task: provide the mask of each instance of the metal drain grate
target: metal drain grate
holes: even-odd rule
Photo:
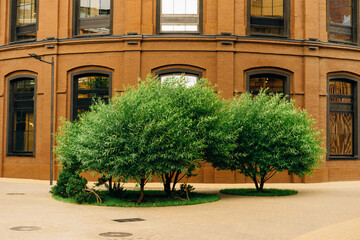
[[[39,230],[42,228],[35,226],[18,226],[10,228],[10,230],[17,231],[34,231]]]
[[[144,219],[140,218],[130,218],[126,219],[115,219],[112,221],[121,222],[119,223],[128,222],[134,222],[145,221]]]
[[[7,193],[7,195],[25,195],[25,193]]]
[[[120,238],[124,237],[128,237],[133,235],[134,234],[123,232],[106,232],[108,233],[103,233],[99,234],[99,236],[106,237],[120,237]]]

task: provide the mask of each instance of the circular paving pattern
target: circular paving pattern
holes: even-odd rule
[[[10,230],[17,231],[34,231],[39,230],[42,228],[35,226],[18,226],[10,228]]]
[[[131,233],[121,232],[106,232],[108,233],[103,233],[99,234],[100,236],[105,237],[128,237],[133,235]]]

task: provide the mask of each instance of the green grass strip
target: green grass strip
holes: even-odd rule
[[[279,196],[285,196],[294,195],[298,194],[298,191],[294,190],[286,189],[264,189],[263,192],[257,192],[256,189],[250,188],[240,188],[236,189],[224,189],[220,190],[220,193],[233,195],[248,196],[262,196],[266,197]]]
[[[164,194],[164,191],[145,191],[143,202],[139,204],[136,202],[139,196],[140,192],[136,191],[127,190],[122,197],[114,197],[109,195],[107,191],[103,191],[99,194],[102,198],[103,202],[102,204],[94,202],[95,203],[82,203],[80,204],[87,205],[107,206],[112,207],[160,207],[173,206],[192,205],[213,202],[220,200],[220,195],[218,194],[192,193],[190,193],[190,198],[189,202],[186,198],[181,199],[176,197],[169,197]],[[53,195],[53,199],[67,203],[73,203],[78,204],[75,199],[71,198],[65,198]]]

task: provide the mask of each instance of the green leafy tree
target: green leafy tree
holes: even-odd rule
[[[90,107],[90,111],[80,115],[78,121],[78,129],[79,133],[77,136],[77,148],[76,155],[79,160],[80,158],[83,171],[92,171],[100,174],[99,183],[100,184],[108,182],[107,186],[110,193],[113,193],[120,181],[127,181],[130,177],[126,176],[126,172],[119,169],[114,170],[114,165],[120,146],[113,145],[115,138],[119,137],[117,134],[118,121],[112,104],[108,104],[100,99],[99,99]]]
[[[176,184],[184,177],[189,178],[193,175],[194,170],[198,168],[202,160],[211,157],[217,157],[217,153],[222,156],[225,148],[219,146],[216,152],[215,141],[220,145],[221,140],[227,137],[221,130],[219,124],[219,115],[223,108],[223,103],[215,92],[208,81],[204,79],[200,79],[194,86],[188,87],[185,76],[180,78],[169,78],[162,82],[160,89],[161,93],[162,104],[159,124],[154,125],[152,132],[153,137],[157,139],[156,146],[157,155],[153,155],[159,160],[157,166],[156,172],[160,174],[164,185],[164,192],[169,195],[175,191]],[[158,88],[159,81],[155,80]]]
[[[265,182],[269,180],[277,172],[285,171],[301,176],[307,174],[312,173],[313,169],[321,159],[322,155],[325,151],[321,146],[322,140],[320,137],[320,132],[315,126],[315,122],[305,110],[299,110],[294,106],[294,102],[281,97],[281,95],[268,94],[264,91],[260,91],[259,95],[255,96],[249,93],[245,93],[230,102],[227,117],[223,118],[223,124],[226,128],[229,134],[233,135],[234,147],[229,157],[219,161],[212,161],[214,166],[223,169],[239,170],[239,172],[252,179],[258,192],[262,192]]]
[[[78,137],[79,146],[77,151],[78,157],[82,162],[84,169],[101,173],[103,176],[120,177],[126,181],[132,178],[139,183],[141,191],[138,202],[143,200],[145,183],[155,176],[163,179],[165,192],[169,194],[175,190],[175,185],[185,176],[192,176],[194,171],[206,157],[215,158],[221,155],[222,147],[215,148],[212,140],[226,138],[225,134],[221,135],[217,115],[222,109],[223,104],[210,85],[206,80],[201,80],[195,86],[187,87],[185,79],[169,79],[162,82],[152,76],[145,81],[139,81],[138,86],[128,88],[125,93],[115,96],[108,105],[101,102],[94,105],[88,113],[82,115],[79,120],[81,133]]]

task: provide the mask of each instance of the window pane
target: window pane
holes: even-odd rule
[[[174,11],[174,4],[173,0],[162,0],[161,5],[162,10],[162,14],[172,14],[174,13],[173,9]]]
[[[17,23],[18,27],[20,25],[31,24],[36,23],[36,0],[17,0]]]
[[[164,80],[170,78],[180,79],[184,79],[186,82],[186,86],[190,87],[191,86],[195,85],[198,79],[198,76],[189,74],[185,74],[185,75],[181,73],[168,73],[170,74],[165,74],[160,76],[161,83],[162,82],[166,81]]]
[[[197,25],[187,25],[185,31],[194,31],[194,32],[198,31]]]
[[[85,90],[104,89],[108,89],[109,85],[109,78],[106,76],[85,76],[87,77],[82,77],[78,78],[78,89],[81,90]]]
[[[13,144],[13,152],[32,152],[33,150],[33,140],[34,120],[33,122],[34,117],[32,112],[18,111],[17,110],[14,114],[14,123]]]
[[[349,82],[339,80],[335,81],[329,81],[329,102],[330,106],[329,121],[329,154],[333,156],[354,156],[353,143],[353,138],[354,122],[353,118],[354,114],[353,89],[353,85]]]
[[[198,14],[198,0],[186,0],[186,14]]]
[[[186,14],[186,5],[185,7],[186,0],[175,0],[174,3],[174,14]]]
[[[93,103],[93,99],[97,99],[99,98],[106,101],[109,99],[109,93],[110,95],[109,86],[109,76],[105,75],[86,75],[88,76],[83,76],[76,79],[77,83],[77,89],[73,90],[76,92],[76,96],[74,100],[75,101],[74,106],[74,120],[77,116],[77,115],[88,110],[90,106]]]
[[[84,18],[93,17],[110,15],[110,0],[81,0],[80,3],[80,18]]]
[[[90,17],[89,16],[89,14],[88,9],[90,5],[90,1],[89,3],[90,0],[81,0],[80,3],[80,18]]]
[[[79,17],[80,17],[77,28],[78,28],[77,33],[81,35],[83,34],[90,35],[106,35],[111,33],[110,25],[111,25],[110,17],[111,13],[111,0],[80,0],[79,13]]]
[[[352,87],[351,83],[340,81],[330,81],[329,84],[329,90],[330,98],[330,102],[345,103],[352,103]],[[341,95],[345,95],[346,96],[341,96]]]
[[[23,80],[15,81],[11,83],[12,99],[8,100],[11,101],[11,105],[12,113],[9,114],[11,125],[11,145],[9,149],[10,153],[29,153],[33,152],[34,136],[34,99],[35,81],[32,79],[25,79]]]
[[[330,113],[329,120],[329,149],[330,155],[353,155],[353,117],[351,113]]]
[[[161,27],[161,31],[164,32],[177,32],[175,31],[182,32],[197,32],[198,30],[198,26],[196,25],[167,25],[163,24]]]
[[[268,88],[268,92],[277,93],[284,93],[284,79],[280,77],[278,77],[271,75],[255,75],[250,77],[250,89],[249,87],[250,92],[252,92],[256,94],[261,90],[259,89],[264,89]]]
[[[352,87],[351,83],[340,81],[331,81],[329,84],[329,93],[332,94],[350,95],[352,95]]]
[[[262,4],[262,0],[251,0],[251,16],[261,16],[262,14],[262,8],[261,10]]]
[[[34,80],[30,79],[28,80],[26,80],[18,81],[14,83],[14,87],[15,93],[24,92],[34,92],[35,83]]]
[[[185,25],[174,25],[174,31],[185,31]]]
[[[283,1],[285,0],[251,0],[251,16],[255,16],[274,17],[283,17]]]
[[[174,30],[174,26],[172,25],[162,25],[161,27],[161,31],[165,31],[163,32],[168,31],[173,31]]]
[[[198,4],[199,4],[198,0],[161,0],[161,5],[160,28],[160,32],[199,32],[199,13]]]
[[[330,23],[332,23],[347,26],[351,26],[352,24],[352,0],[329,0],[330,21]]]
[[[250,22],[250,32],[255,33],[267,35],[284,35],[285,31],[284,6],[284,0],[250,0],[251,4],[250,9],[251,13]]]
[[[283,17],[284,7],[283,0],[273,0],[273,16],[279,17]]]
[[[273,14],[273,9],[272,0],[263,0],[262,3],[262,16],[272,16]]]

